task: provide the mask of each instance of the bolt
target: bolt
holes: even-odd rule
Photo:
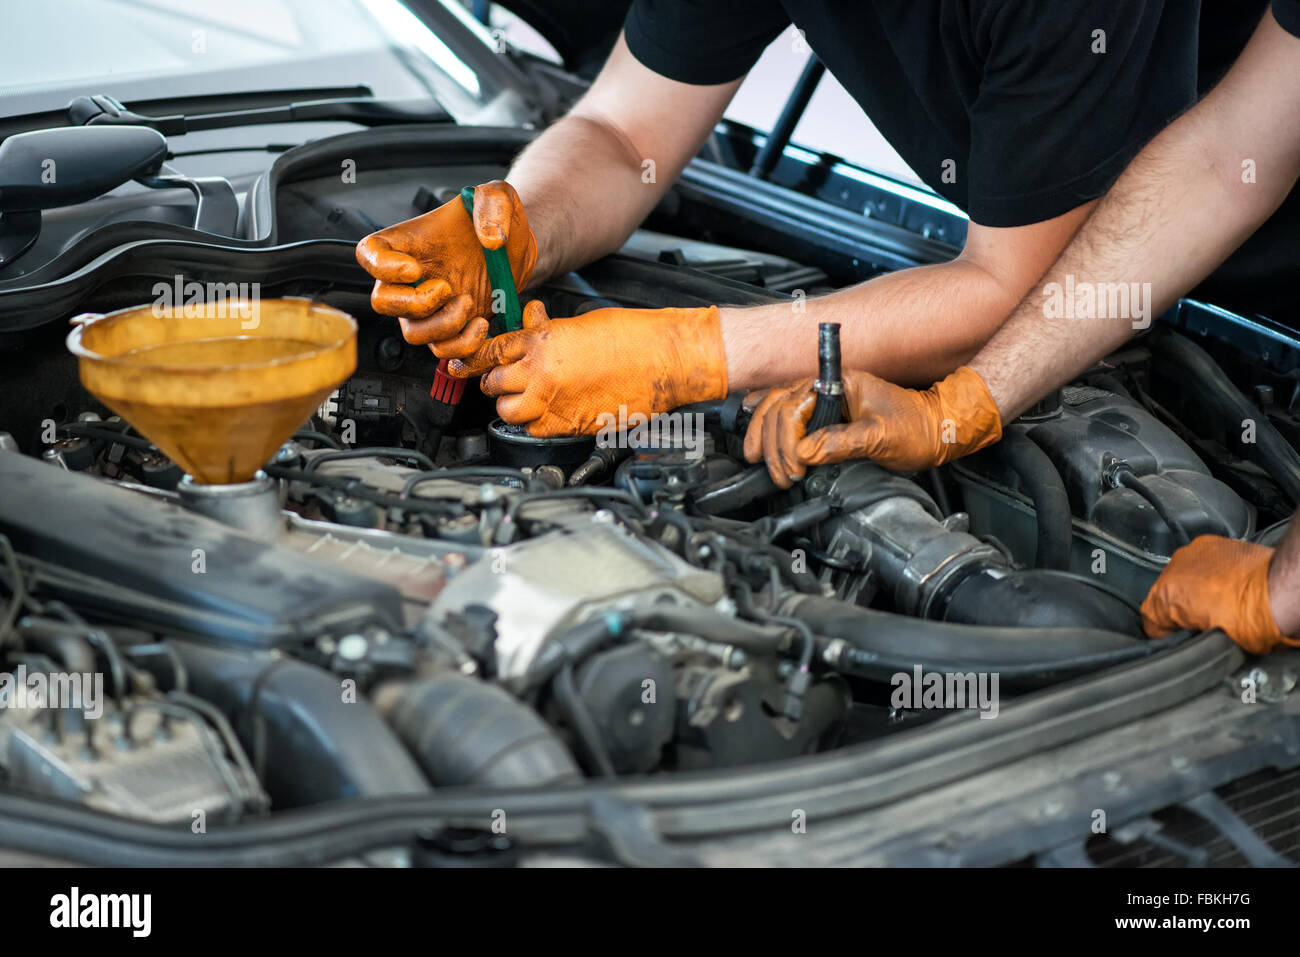
[[[368,642],[364,636],[354,633],[342,637],[338,643],[338,655],[347,661],[357,661],[364,657],[368,649]]]

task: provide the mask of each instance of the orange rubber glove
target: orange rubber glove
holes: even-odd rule
[[[399,318],[404,339],[415,345],[428,345],[438,358],[470,356],[486,339],[492,307],[492,290],[484,262],[483,247],[495,249],[505,246],[517,289],[525,288],[537,262],[537,246],[517,193],[509,183],[499,180],[475,187],[474,215],[472,221],[459,195],[433,211],[368,235],[356,246],[357,261],[377,279],[371,299],[374,312]]]
[[[1143,626],[1149,636],[1159,638],[1181,628],[1197,630],[1220,628],[1246,651],[1260,656],[1284,645],[1300,646],[1300,641],[1283,635],[1271,611],[1267,573],[1275,549],[1253,543],[1205,535],[1178,549],[1155,583],[1141,607]]]
[[[963,366],[926,391],[903,388],[864,372],[844,373],[844,406],[848,423],[824,428],[809,436],[805,434],[816,400],[813,378],[769,391],[757,406],[744,440],[744,455],[753,463],[764,457],[773,481],[783,489],[803,478],[807,467],[865,457],[896,471],[916,471],[948,462],[999,441],[1003,430],[998,408],[979,374]]]
[[[498,397],[497,411],[505,422],[526,425],[534,437],[598,433],[606,413],[617,418],[622,405],[628,415],[663,413],[686,404],[723,398],[727,393],[727,376],[719,315],[716,307],[648,309],[603,308],[574,317],[549,319],[541,302],[532,300],[523,310],[523,329],[491,338],[472,358],[452,360],[448,370],[456,377],[485,374],[480,385],[485,394]]]

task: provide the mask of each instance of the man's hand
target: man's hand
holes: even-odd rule
[[[1214,536],[1202,536],[1176,551],[1141,606],[1144,629],[1152,637],[1163,637],[1180,628],[1199,630],[1220,628],[1244,649],[1255,654],[1265,654],[1282,645],[1300,645],[1300,641],[1284,635],[1275,619],[1270,600],[1269,569],[1275,550],[1261,545]]]
[[[480,385],[484,393],[498,397],[497,410],[505,422],[526,425],[534,437],[597,433],[605,415],[617,416],[620,405],[630,414],[659,414],[690,403],[724,398],[727,393],[726,369],[717,307],[650,309],[603,308],[576,317],[549,319],[541,302],[533,301],[524,308],[524,329],[492,338],[475,355],[449,363],[449,371],[458,377],[485,374]]]
[[[764,458],[774,482],[784,489],[804,476],[806,467],[866,457],[896,471],[915,471],[939,465],[1000,440],[1002,429],[999,413],[981,378],[964,366],[924,392],[903,388],[864,372],[845,373],[844,405],[848,423],[825,428],[809,436],[804,434],[816,400],[811,379],[769,391],[755,410],[744,441],[744,454],[751,463]]]
[[[518,196],[511,184],[498,180],[476,187],[473,219],[469,216],[459,196],[431,212],[369,235],[357,245],[357,260],[377,281],[370,300],[376,313],[398,317],[405,340],[416,345],[429,345],[438,358],[464,357],[474,352],[485,340],[493,307],[491,284],[486,271],[482,247],[506,249],[517,289],[526,286],[537,262],[537,246]]]

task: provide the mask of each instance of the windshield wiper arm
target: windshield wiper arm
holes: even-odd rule
[[[252,125],[316,121],[344,121],[366,126],[380,126],[410,123],[434,123],[451,122],[452,118],[437,101],[429,97],[395,100],[383,100],[361,97],[310,100],[282,105],[221,112],[187,115],[149,116],[135,113],[109,95],[79,96],[68,104],[67,113],[73,125],[126,125],[151,127],[166,136],[182,135],[191,132]]]

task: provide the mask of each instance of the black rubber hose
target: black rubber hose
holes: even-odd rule
[[[1037,518],[1037,539],[1034,566],[1041,568],[1065,570],[1069,568],[1072,537],[1072,516],[1068,495],[1061,475],[1045,452],[1021,431],[1008,430],[992,451],[1017,475],[1034,506]]]
[[[528,493],[516,497],[511,503],[502,521],[517,524],[520,511],[527,505],[536,502],[563,500],[585,500],[591,502],[613,501],[631,506],[641,515],[645,515],[646,509],[644,503],[632,493],[622,489],[583,486]]]
[[[703,608],[665,604],[648,608],[635,614],[631,625],[649,630],[693,634],[721,644],[729,644],[755,653],[772,654],[780,650],[790,632],[787,627],[772,627],[752,623]]]
[[[1300,504],[1300,454],[1282,435],[1263,412],[1242,394],[1208,353],[1190,340],[1170,330],[1161,328],[1152,333],[1148,338],[1153,355],[1166,363],[1183,383],[1186,394],[1191,394],[1218,420],[1218,424],[1227,435],[1240,433],[1244,419],[1255,421],[1255,442],[1243,452],[1262,466],[1295,504]]]
[[[597,777],[614,778],[617,774],[602,738],[600,729],[577,690],[571,663],[566,662],[555,675],[552,684],[552,691],[555,703],[563,719],[573,732],[585,755],[588,764]]]
[[[434,786],[543,787],[576,782],[582,778],[579,768],[559,737],[538,714],[498,686],[449,671],[420,680],[384,685],[374,695],[376,709],[389,722]]]
[[[29,617],[19,621],[19,628],[25,645],[51,656],[61,663],[66,671],[76,674],[90,674],[96,672],[94,649],[84,635],[84,630],[70,624],[53,620]]]
[[[772,654],[781,649],[789,633],[787,629],[761,625],[728,616],[704,607],[664,604],[626,612],[611,612],[590,618],[572,627],[546,644],[529,667],[520,684],[521,690],[530,690],[550,681],[564,665],[580,662],[603,646],[631,629],[691,634],[722,644],[729,644],[755,653]]]
[[[843,384],[840,341],[839,337],[840,323],[823,322],[819,324],[818,352],[819,374],[814,386],[817,397],[806,430],[807,434],[841,422],[844,418],[843,397]]]
[[[680,512],[668,507],[653,508],[648,515],[650,522],[650,528],[661,526],[674,528],[678,533],[677,547],[673,550],[680,556],[685,557],[687,548],[694,530],[689,520]],[[655,534],[660,544],[664,544],[662,535]]]
[[[925,672],[959,673],[974,672],[997,673],[1006,685],[1031,687],[1146,656],[1170,645],[1166,642],[1136,639],[1127,635],[1091,628],[1036,628],[998,627],[937,622],[858,606],[816,596],[795,596],[781,609],[785,614],[802,619],[822,639],[842,639],[855,653],[850,660],[835,664],[862,675],[882,680],[920,665]]]
[[[728,476],[692,490],[688,495],[691,505],[705,515],[719,515],[737,511],[762,499],[767,498],[782,491],[772,480],[766,464],[760,463],[744,470],[736,475]]]
[[[387,508],[397,508],[410,513],[430,514],[443,516],[463,514],[463,506],[458,502],[441,501],[424,497],[405,497],[366,485],[359,479],[349,476],[328,474],[268,464],[263,469],[270,477],[291,482],[301,482],[309,486],[338,490],[350,496],[368,501]]]
[[[1016,627],[1023,631],[1052,628],[1085,628],[1129,635],[1141,635],[1137,609],[1132,602],[1100,581],[1060,570],[995,568],[980,570],[956,583],[942,604],[942,620],[953,623],[997,627]]]
[[[1179,546],[1184,546],[1190,543],[1192,537],[1186,528],[1168,508],[1163,498],[1151,489],[1145,482],[1143,477],[1138,475],[1130,468],[1123,468],[1115,471],[1115,481],[1119,486],[1132,490],[1143,498],[1156,512],[1172,532]]]
[[[59,427],[58,431],[63,432],[71,436],[84,438],[95,441],[100,441],[119,444],[132,449],[147,452],[157,452],[156,447],[146,439],[128,435],[105,426],[98,426],[82,423],[71,423]]]
[[[216,705],[231,721],[262,782],[277,808],[294,807],[362,796],[424,793],[430,789],[426,779],[397,737],[365,700],[345,701],[336,675],[301,661],[225,650],[180,640],[169,642],[186,668],[194,694]]]
[[[305,429],[294,432],[292,439],[300,441],[311,441],[325,446],[333,450],[340,451],[345,448],[337,439],[325,433],[315,430]]]

